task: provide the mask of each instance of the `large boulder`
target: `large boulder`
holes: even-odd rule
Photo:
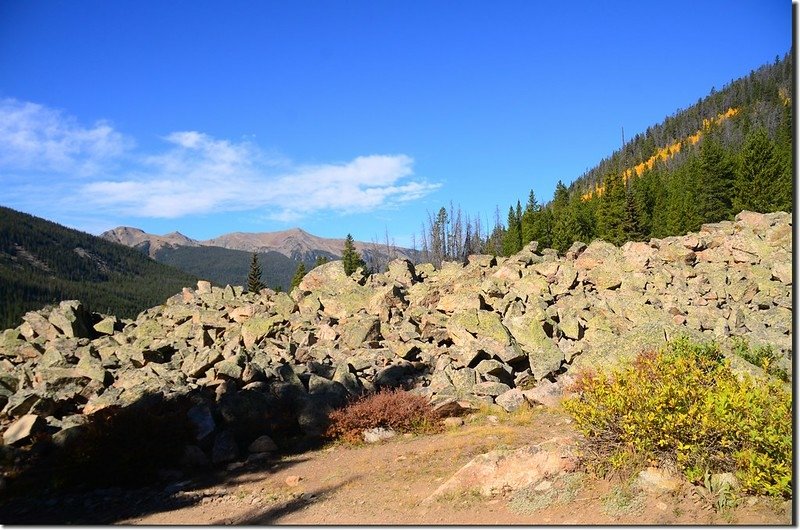
[[[505,319],[508,329],[515,341],[528,356],[530,368],[536,380],[540,380],[559,370],[565,359],[564,354],[547,334],[542,323],[536,318],[525,315]]]
[[[91,315],[83,306],[80,301],[74,300],[61,301],[58,307],[54,308],[51,312],[48,319],[50,323],[60,330],[66,337],[86,338],[90,338],[92,328]]]

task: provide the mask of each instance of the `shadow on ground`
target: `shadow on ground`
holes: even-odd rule
[[[185,446],[197,443],[192,425],[187,420],[187,410],[204,398],[192,394],[164,397],[161,393],[143,394],[138,401],[126,407],[111,407],[92,414],[76,436],[67,440],[55,440],[46,432],[38,433],[27,446],[20,448],[0,447],[0,463],[4,477],[0,482],[0,524],[109,524],[159,512],[176,510],[198,504],[211,497],[228,495],[252,473],[277,473],[304,461],[301,455],[287,460],[280,457],[290,454],[297,455],[321,447],[322,440],[291,438],[298,433],[289,429],[285,439],[276,434],[275,428],[290,415],[279,409],[270,417],[264,417],[261,434],[273,435],[281,450],[256,460],[213,467],[182,467],[180,463]],[[247,455],[246,447],[258,433],[238,432],[240,455]],[[291,511],[293,506],[313,501],[313,497],[308,496],[287,503],[281,510]]]
[[[330,487],[310,491],[291,499],[266,508],[258,508],[251,510],[243,515],[239,516],[234,520],[225,518],[211,523],[213,525],[233,524],[242,525],[268,525],[277,524],[281,518],[298,511],[302,510],[315,503],[320,501],[324,501],[327,496],[346,485],[357,480],[360,476],[356,476]]]

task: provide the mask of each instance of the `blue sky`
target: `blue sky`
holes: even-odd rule
[[[503,213],[531,190],[548,201],[559,178],[568,184],[620,146],[621,126],[629,138],[716,89],[789,51],[792,40],[791,4],[787,0],[647,2],[441,1],[103,1],[5,0],[0,3],[0,204],[94,233],[125,224],[160,234],[177,230],[201,240],[232,231],[273,231],[298,226],[320,236],[383,240],[386,231],[399,244],[408,244],[427,214],[452,201],[468,214],[492,220],[496,204]]]

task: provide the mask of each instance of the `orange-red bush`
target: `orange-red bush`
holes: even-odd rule
[[[397,389],[398,390],[385,390],[362,398],[352,402],[346,406],[331,413],[330,417],[331,423],[325,435],[330,438],[339,438],[352,443],[360,442],[362,430],[380,427],[389,428],[398,432],[434,432],[440,428],[440,421],[427,399],[423,396]]]

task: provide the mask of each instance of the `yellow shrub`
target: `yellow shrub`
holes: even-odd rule
[[[792,420],[791,395],[777,382],[751,378],[737,379],[715,344],[695,344],[684,338],[680,338],[665,346],[661,351],[641,353],[630,366],[609,373],[585,374],[576,383],[577,395],[563,404],[587,438],[585,450],[587,462],[599,469],[632,467],[652,462],[672,461],[691,481],[698,481],[707,473],[735,471],[745,490],[755,493],[790,496],[791,492]]]

